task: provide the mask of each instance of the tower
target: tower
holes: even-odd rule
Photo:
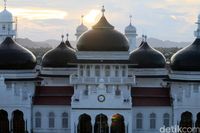
[[[105,16],[105,10],[102,6],[102,16],[98,22],[93,26],[92,25],[92,29],[84,33],[80,38],[77,43],[77,49],[76,53],[77,57],[77,74],[70,76],[70,82],[74,87],[74,93],[72,97],[71,106],[71,132],[73,133],[77,131],[80,133],[108,133],[109,130],[122,133],[132,132],[132,103],[131,92],[130,87],[135,83],[135,79],[134,75],[128,75],[129,50],[129,46],[128,41],[124,35],[116,30],[107,20]]]
[[[198,20],[196,23],[198,26],[197,30],[194,32],[195,37],[200,38],[200,15],[199,13]]]
[[[13,20],[12,12],[11,14],[7,9],[7,0],[4,0],[4,9],[1,13],[0,11],[0,41],[1,43],[4,39],[5,40],[6,37],[12,37],[16,36],[16,27],[15,29],[13,24],[16,22]]]
[[[125,29],[125,36],[128,38],[129,42],[129,50],[130,52],[136,48],[136,35],[137,37],[136,29],[132,24],[132,15],[130,15],[130,23]]]
[[[76,34],[75,34],[77,38],[77,41],[78,39],[82,34],[88,30],[88,28],[83,24],[83,20],[84,16],[82,14],[81,19],[81,25],[78,26],[76,30]]]

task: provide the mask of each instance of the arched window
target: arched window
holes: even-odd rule
[[[99,77],[100,75],[100,66],[95,66],[95,76]]]
[[[37,128],[41,128],[41,113],[40,112],[36,112],[35,115],[35,127]]]
[[[80,69],[80,76],[83,76],[83,66],[81,64]]]
[[[90,66],[87,66],[86,69],[86,76],[89,77],[90,77]]]
[[[126,67],[124,66],[121,67],[122,71],[122,76],[125,77],[126,75]]]
[[[62,128],[68,128],[68,113],[64,112],[62,115]]]
[[[110,66],[105,66],[105,76],[108,77],[110,76]]]
[[[119,75],[119,66],[116,66],[115,69],[115,76],[118,77]]]
[[[3,32],[4,30],[5,32],[6,27],[4,24],[2,27]]]
[[[138,113],[136,116],[136,128],[138,129],[142,129],[143,127],[143,114],[142,113]]]
[[[54,128],[55,126],[55,114],[52,112],[50,112],[49,115],[49,128]]]
[[[155,129],[156,127],[156,115],[157,114],[153,113],[151,114],[150,115],[150,129]]]
[[[165,127],[169,127],[170,125],[170,115],[167,113],[166,112],[163,116],[163,124]]]

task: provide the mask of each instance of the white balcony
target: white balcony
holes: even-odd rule
[[[79,77],[75,75],[71,75],[73,76],[70,76],[70,83],[73,84],[100,84],[98,83],[111,84],[135,84],[135,77]]]
[[[14,35],[12,36],[16,35],[16,31],[14,30],[10,30],[12,31],[7,32],[9,31],[0,31],[0,34],[1,36],[5,36],[12,35],[10,36]]]

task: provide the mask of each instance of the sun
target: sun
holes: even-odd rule
[[[97,17],[100,13],[100,11],[98,10],[93,9],[91,10],[90,10],[88,14],[85,15],[84,19],[86,23],[92,24],[96,22]]]

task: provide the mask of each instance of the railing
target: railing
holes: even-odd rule
[[[135,77],[102,77],[104,78],[98,77],[80,77],[73,75],[70,78],[70,83],[73,84],[97,84],[101,83],[108,84],[134,84],[135,82]]]
[[[8,32],[8,31],[3,32],[5,31],[0,31],[0,35],[15,35],[16,33],[16,31],[12,30]]]

